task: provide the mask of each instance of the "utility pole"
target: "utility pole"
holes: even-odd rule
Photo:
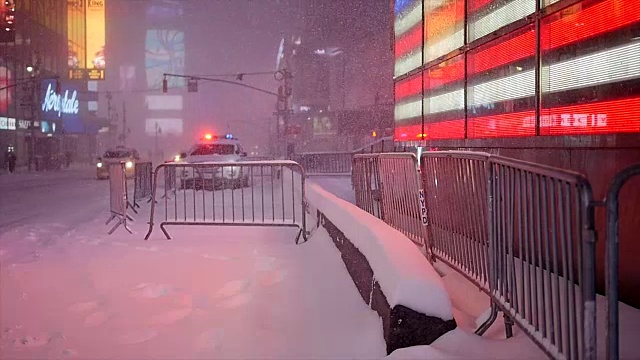
[[[292,112],[292,73],[287,69],[282,69],[276,73],[275,79],[282,82],[278,90],[278,96],[276,108],[277,122],[277,126],[276,128],[278,143],[285,143],[285,148],[279,151],[280,155],[290,156],[293,151],[291,147],[294,144],[289,142],[290,124],[290,116]],[[282,124],[282,133],[280,130]]]
[[[41,104],[40,97],[40,89],[41,79],[38,59],[36,59],[36,64],[33,66],[29,65],[27,69],[33,81],[29,83],[28,93],[31,123],[29,148],[29,160],[28,169],[29,171],[38,170],[36,154],[36,138],[37,132],[35,124],[39,124],[40,104]]]
[[[106,95],[107,101],[108,99],[107,116],[109,124],[109,148],[113,147],[114,142],[113,141],[113,132],[114,128],[112,122],[112,108],[111,101],[113,97],[110,91],[107,91]]]
[[[126,103],[123,99],[123,105],[122,112],[123,110],[122,121],[122,127],[123,125],[122,134],[122,140],[123,146],[127,147],[126,146],[126,139],[128,128],[127,130],[126,119]]]
[[[161,134],[162,130],[156,121],[155,126],[155,135],[154,148],[154,152],[153,159],[157,159],[159,157],[158,140],[159,134]]]

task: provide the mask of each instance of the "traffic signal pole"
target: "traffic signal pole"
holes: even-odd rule
[[[221,83],[238,86],[251,89],[266,94],[277,97],[276,108],[277,123],[276,130],[278,144],[285,144],[285,149],[279,149],[280,156],[287,155],[287,150],[290,145],[288,139],[287,132],[292,112],[292,73],[285,68],[274,73],[274,80],[281,82],[277,92],[274,92],[238,82],[211,77],[188,75],[163,73],[162,93],[168,93],[168,77],[184,78],[188,79],[189,85],[189,92],[197,92],[197,81],[205,81]],[[244,74],[239,74],[237,79],[241,81]],[[281,121],[284,129],[281,131],[280,126]]]

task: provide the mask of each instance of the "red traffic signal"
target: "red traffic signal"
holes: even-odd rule
[[[165,77],[163,80],[162,87],[162,89],[163,93],[167,93],[168,91],[168,81]]]

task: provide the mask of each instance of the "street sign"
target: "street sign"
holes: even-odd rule
[[[69,69],[69,79],[74,80],[105,80],[105,69]]]

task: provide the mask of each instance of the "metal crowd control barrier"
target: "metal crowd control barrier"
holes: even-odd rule
[[[606,278],[607,312],[607,340],[606,349],[607,359],[612,360],[617,360],[619,357],[619,324],[618,291],[619,283],[618,279],[619,265],[619,198],[620,192],[624,185],[633,177],[640,176],[640,164],[629,167],[623,170],[615,176],[608,190],[605,201],[607,221],[606,228]]]
[[[384,218],[381,195],[381,189],[382,187],[380,177],[379,161],[377,157],[357,155],[354,159],[353,163],[352,178],[352,183],[354,188],[356,204],[357,206],[380,219]]]
[[[163,176],[164,193],[162,197],[164,199],[171,195],[175,195],[176,189],[177,176],[176,171],[176,167],[164,167]],[[154,194],[157,187],[157,178],[158,180],[157,171],[158,167],[154,176]],[[155,200],[155,194],[152,198]]]
[[[498,307],[504,312],[508,335],[512,320],[551,357],[562,359],[594,359],[596,355],[595,304],[595,240],[592,191],[587,180],[580,174],[526,162],[480,153],[458,152],[428,152],[422,155],[422,174],[427,201],[429,224],[429,234],[435,257],[448,264],[488,293],[492,300],[492,315],[476,332],[482,334],[497,317]]]
[[[296,159],[303,167],[306,171],[306,175],[350,175],[352,172],[352,166],[353,156],[357,154],[394,152],[403,149],[395,147],[393,137],[384,137],[362,147],[351,151],[325,152],[309,152],[296,155]]]
[[[470,280],[487,292],[489,291],[489,238],[487,205],[489,200],[487,175],[489,155],[481,153],[435,153],[425,153],[421,160],[423,187],[426,199],[428,220],[427,233],[430,239],[431,253],[437,258],[455,268]]]
[[[140,162],[135,164],[134,189],[133,206],[139,208],[138,201],[146,199],[150,199],[152,192],[152,176],[153,170],[151,162]]]
[[[108,233],[110,236],[121,224],[130,233],[132,233],[127,224],[127,220],[133,220],[127,213],[128,206],[126,177],[125,172],[125,162],[120,162],[122,163],[109,164],[109,176],[110,198],[110,216],[105,225],[108,225],[111,221],[115,219],[118,221],[111,229]]]
[[[149,239],[155,224],[159,221],[160,227],[167,239],[171,238],[165,226],[186,225],[194,226],[213,225],[299,227],[296,243],[302,238],[306,241],[308,233],[306,229],[305,176],[303,168],[293,161],[262,161],[260,162],[212,163],[186,164],[168,163],[156,166],[152,199],[157,200],[152,202],[148,232],[144,239]],[[165,179],[164,188],[159,187],[157,182],[160,175]]]
[[[404,234],[415,243],[421,246],[425,246],[425,227],[422,221],[422,212],[420,204],[422,194],[418,168],[417,158],[412,153],[384,153],[382,154],[363,154],[355,155],[353,161],[353,181],[357,205],[377,217]]]
[[[315,152],[311,153],[305,153],[298,155],[297,159],[301,166],[307,171],[307,175],[339,175],[351,173],[352,160],[353,156],[353,152]]]

